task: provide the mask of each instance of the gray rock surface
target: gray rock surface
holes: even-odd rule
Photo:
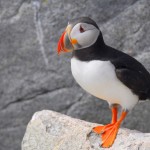
[[[88,16],[93,18],[99,25],[103,33],[106,43],[112,46],[128,53],[135,57],[144,64],[146,68],[150,71],[150,28],[149,24],[150,18],[150,0],[123,0],[119,1],[113,0],[82,0],[78,1],[46,0],[0,0],[0,150],[20,150],[20,145],[26,126],[34,112],[44,109],[51,109],[74,117],[79,118],[93,122],[102,123],[108,123],[110,119],[110,111],[106,102],[105,101],[101,101],[91,96],[79,88],[72,77],[70,69],[70,54],[64,55],[58,57],[55,51],[58,39],[61,33],[64,29],[69,19],[81,16]],[[148,101],[144,103],[139,103],[129,115],[124,123],[124,127],[135,129],[145,132],[150,132],[150,102]]]
[[[92,128],[97,125],[97,124],[86,122],[81,120],[75,119],[69,117],[55,112],[44,110],[40,112],[36,112],[33,116],[27,127],[27,129],[24,137],[22,143],[22,150],[34,150],[32,149],[41,150],[101,150],[104,149],[100,147],[101,141],[100,136],[92,132]],[[150,133],[142,133],[134,130],[124,129],[120,129],[117,137],[112,147],[109,148],[109,150],[143,150],[149,150],[150,148]]]

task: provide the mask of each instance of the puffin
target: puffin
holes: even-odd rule
[[[86,91],[92,95],[102,100],[106,100],[107,101],[112,112],[112,118],[110,123],[106,125],[96,126],[91,130],[100,136],[102,140],[101,147],[108,148],[112,146],[115,140],[120,126],[122,122],[125,118],[130,110],[137,104],[139,100],[143,100],[150,99],[150,73],[145,69],[143,65],[134,58],[123,52],[109,46],[105,44],[101,31],[95,21],[88,17],[82,17],[70,20],[65,30],[62,34],[58,42],[57,49],[57,53],[59,54],[68,52],[72,52],[71,64],[71,68],[72,74],[78,84]],[[120,117],[118,117],[118,106],[121,106],[121,112]]]

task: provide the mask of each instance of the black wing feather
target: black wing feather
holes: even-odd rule
[[[129,56],[128,57],[124,57],[118,60],[118,59],[112,61],[113,65],[114,63],[117,78],[122,82],[129,88],[131,89],[133,93],[139,96],[139,99],[144,100],[148,98],[149,98],[150,84],[150,75],[148,71],[136,60],[133,58]]]
[[[139,99],[145,99],[147,98],[147,94],[149,93],[147,93],[149,89],[149,84],[148,86],[147,82],[141,73],[136,72],[128,69],[116,69],[116,74],[118,79],[122,82],[129,88],[134,92],[132,93],[134,93],[139,96]]]

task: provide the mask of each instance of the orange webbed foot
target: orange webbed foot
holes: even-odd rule
[[[102,145],[101,146],[105,148],[107,148],[111,146],[112,146],[112,145],[114,142],[116,138],[118,131],[118,130],[120,126],[121,125],[117,122],[117,123],[111,125],[111,127],[110,125],[108,129],[107,127],[101,135],[102,141]]]
[[[93,132],[94,132],[101,135],[102,141],[102,142],[101,146],[105,148],[112,146],[112,143],[113,145],[115,139],[118,132],[119,127],[119,123],[117,122],[115,123],[114,123],[102,126],[98,126],[93,128]]]
[[[127,114],[127,111],[122,111],[122,113],[119,120],[117,122],[117,110],[116,108],[112,108],[113,117],[112,118],[112,123],[107,125],[94,127],[93,129],[93,133],[94,132],[101,135],[102,142],[101,147],[106,148],[107,148],[111,147],[115,140],[118,132],[118,130],[122,121],[123,121]]]

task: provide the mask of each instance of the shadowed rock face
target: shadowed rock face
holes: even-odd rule
[[[27,124],[34,112],[44,109],[51,109],[78,118],[90,121],[104,124],[109,122],[110,118],[110,111],[106,102],[105,101],[101,101],[91,96],[79,88],[72,77],[70,69],[70,54],[58,56],[55,51],[57,42],[69,19],[76,18],[80,16],[88,16],[94,19],[98,24],[101,29],[107,44],[126,52],[133,56],[143,63],[150,72],[150,20],[150,8],[150,0],[124,0],[120,1],[112,0],[96,0],[66,1],[63,4],[62,0],[10,0],[12,1],[1,0],[0,3],[0,136],[0,150],[20,150],[20,144]],[[150,102],[148,102],[138,104],[128,116],[124,123],[124,127],[135,129],[145,132],[150,132],[150,121],[149,117],[150,107]]]
[[[34,150],[32,149],[41,150],[52,150],[56,149],[63,150],[101,150],[106,148],[100,148],[101,142],[100,136],[90,131],[95,126],[97,125],[93,123],[89,123],[84,121],[71,118],[67,116],[63,115],[51,111],[47,111],[46,110],[39,112],[35,113],[30,122],[28,125],[25,135],[22,142],[22,150]],[[120,129],[116,139],[112,147],[109,148],[109,150],[121,150],[125,150],[129,149],[134,150],[140,149],[143,150],[150,149],[150,133],[139,133],[141,132],[125,129]]]

